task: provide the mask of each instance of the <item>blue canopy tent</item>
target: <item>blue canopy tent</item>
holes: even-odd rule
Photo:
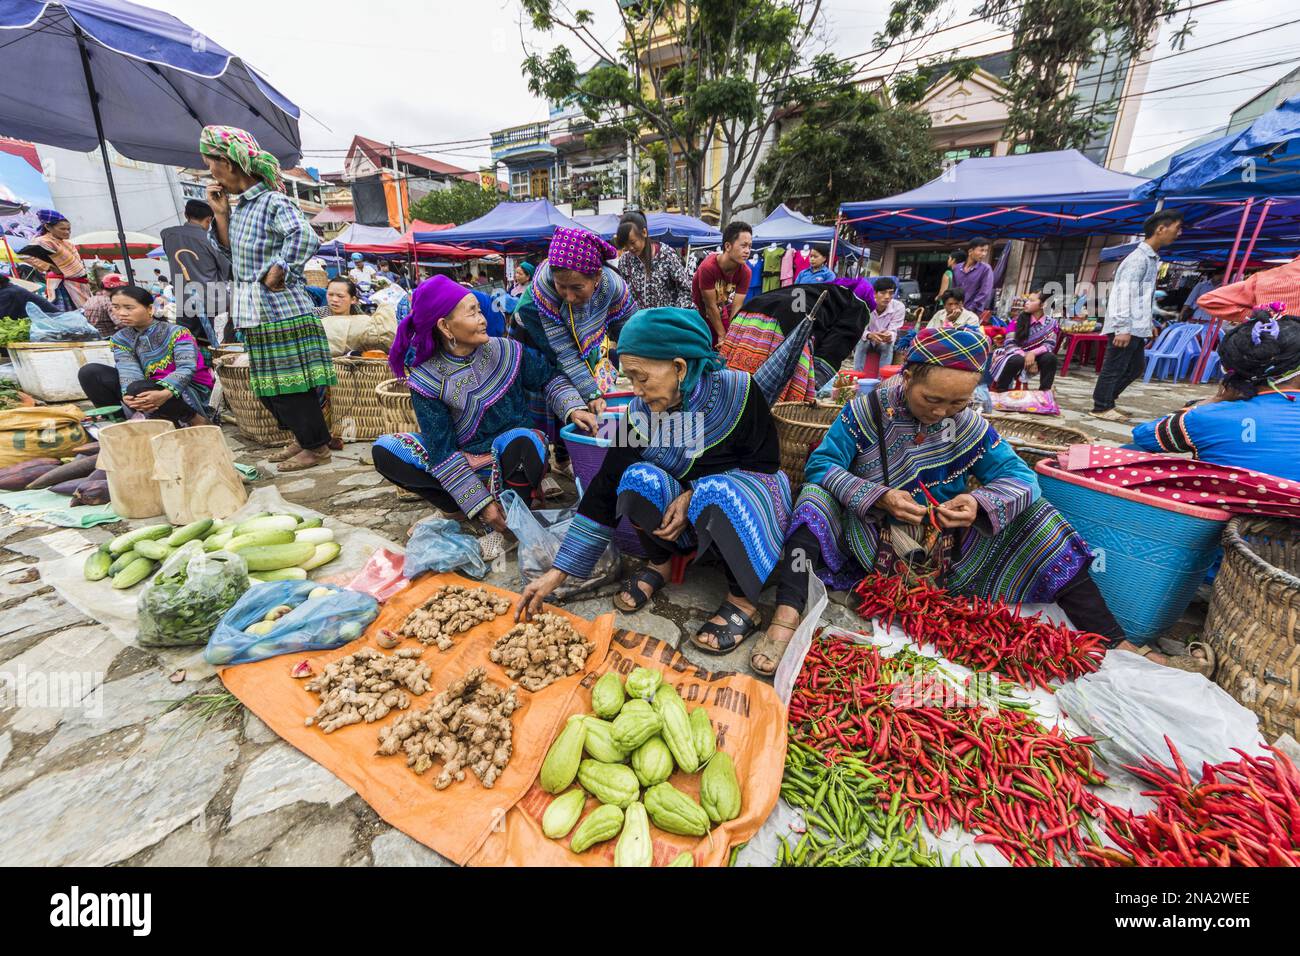
[[[781,204],[753,228],[753,247],[757,249],[773,245],[784,245],[799,246],[812,243],[830,243],[836,239],[836,228],[832,226],[822,226],[814,223],[802,214]],[[837,244],[838,253],[843,255],[862,251],[841,239]]]
[[[231,52],[169,14],[120,0],[0,0],[0,43],[6,54],[0,61],[0,85],[11,93],[0,101],[0,133],[83,152],[100,148],[124,257],[127,245],[106,143],[130,159],[176,166],[202,166],[198,150],[200,130],[208,123],[244,127],[286,165],[297,165],[301,151],[297,107]],[[13,95],[17,90],[40,91],[35,96]]]
[[[1160,250],[1159,256],[1163,261],[1178,262],[1200,262],[1220,264],[1226,263],[1232,247],[1232,237],[1204,238],[1186,238],[1186,234],[1175,243]],[[1258,242],[1253,249],[1254,260],[1290,260],[1300,249],[1300,236],[1268,239]],[[1099,257],[1101,262],[1110,262],[1122,260],[1139,246],[1138,240],[1103,248]]]
[[[436,243],[444,245],[472,245],[514,254],[544,250],[557,227],[582,228],[583,224],[564,215],[548,200],[541,199],[527,202],[502,202],[480,218],[449,229],[429,232],[415,232],[414,236],[416,243]]]
[[[655,240],[679,248],[686,246],[712,246],[722,244],[722,235],[715,227],[697,218],[685,215],[661,212],[645,213],[650,237]],[[616,215],[576,216],[575,221],[612,242],[622,216]]]

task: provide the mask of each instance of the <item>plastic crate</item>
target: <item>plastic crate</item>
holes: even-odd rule
[[[41,401],[52,402],[76,401],[86,398],[78,379],[78,370],[86,364],[97,363],[113,367],[115,363],[110,345],[104,341],[53,343],[13,342],[7,346],[21,389]]]
[[[1137,644],[1149,641],[1174,624],[1185,611],[1219,553],[1221,538],[1229,513],[1160,499],[1065,471],[1049,458],[1035,465],[1044,497],[1064,515],[1098,558],[1091,572],[1109,607],[1130,640]]]
[[[583,433],[570,423],[561,430],[560,435],[569,452],[574,477],[582,489],[586,489],[598,473],[610,444],[609,440]],[[642,557],[646,556],[635,529],[625,517],[619,523],[614,532],[614,541],[622,553]]]

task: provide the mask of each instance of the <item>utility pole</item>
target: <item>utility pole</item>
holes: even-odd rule
[[[405,234],[406,228],[405,209],[403,201],[402,186],[402,179],[400,175],[396,154],[396,143],[390,140],[390,156],[394,178],[400,226],[399,231]]]

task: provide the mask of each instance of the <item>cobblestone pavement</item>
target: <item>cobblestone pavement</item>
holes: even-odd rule
[[[201,705],[219,703],[223,687],[208,667],[196,666],[194,650],[158,651],[126,643],[61,599],[41,576],[41,561],[56,556],[56,537],[70,532],[14,522],[11,513],[0,510],[0,692],[27,675],[74,673],[84,675],[81,703],[51,708],[30,700],[17,708],[15,695],[0,696],[0,863],[15,865],[449,865],[446,860],[384,823],[350,788],[272,733],[265,724],[236,704],[204,718]],[[227,430],[240,462],[256,464],[286,499],[403,542],[409,525],[428,512],[422,503],[402,501],[370,468],[369,445],[351,445],[327,466],[278,478],[258,448],[246,446]],[[701,654],[687,640],[720,602],[725,590],[720,570],[705,565],[635,615],[618,614],[617,625],[663,639],[710,669],[748,671],[748,644],[721,658]],[[1127,429],[1085,417],[1094,375],[1076,370],[1057,387],[1066,420],[1098,438],[1124,442]],[[1120,405],[1151,418],[1210,390],[1155,383],[1131,387]],[[575,613],[591,617],[610,608],[609,589],[569,603]],[[491,583],[516,589],[516,567],[511,563],[488,578]],[[119,525],[76,532],[95,542],[105,541]],[[849,614],[832,604],[833,616]]]

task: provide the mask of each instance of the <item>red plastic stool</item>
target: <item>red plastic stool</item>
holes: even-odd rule
[[[693,551],[688,554],[673,554],[670,560],[670,583],[674,585],[681,585],[684,581],[687,566],[697,553]]]

